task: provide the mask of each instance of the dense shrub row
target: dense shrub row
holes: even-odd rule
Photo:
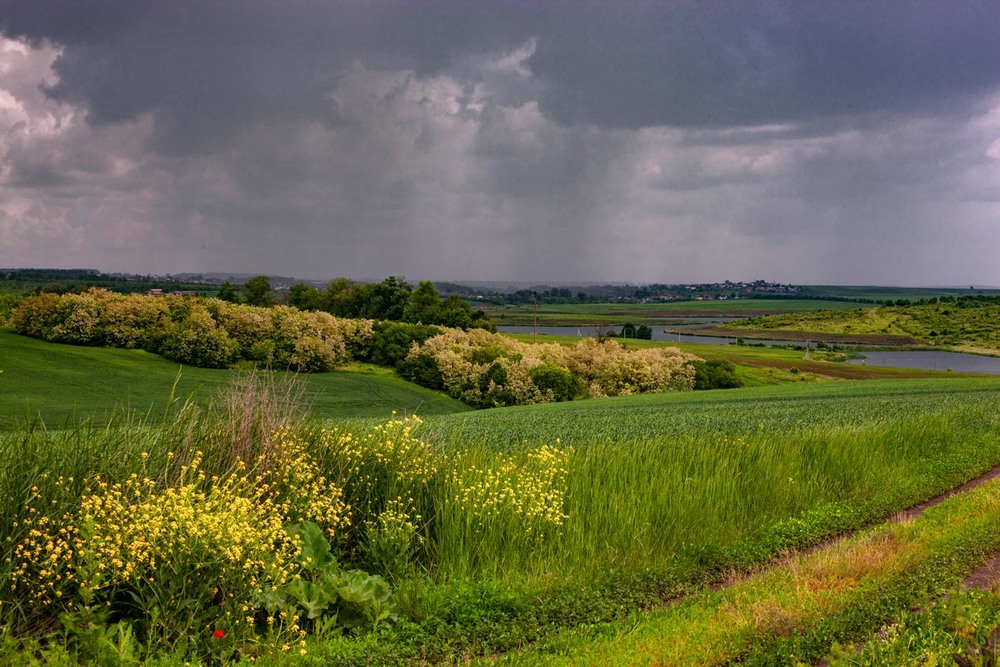
[[[228,303],[220,300],[173,296],[123,295],[101,290],[91,290],[81,294],[44,294],[25,300],[13,313],[12,322],[19,333],[54,342],[146,350],[178,362],[200,367],[223,368],[241,361],[251,361],[276,367],[312,372],[329,370],[351,360],[353,351],[364,348],[372,330],[372,321],[339,319],[322,312],[303,312],[287,306],[264,308]]]
[[[403,377],[429,388],[446,390],[452,396],[478,408],[643,393],[692,388],[695,382],[695,357],[670,347],[629,351],[614,341],[584,340],[571,347],[554,344],[528,345],[482,329],[451,329],[420,324],[339,318],[320,311],[305,312],[289,306],[258,307],[192,297],[125,295],[93,289],[81,294],[43,294],[23,301],[15,311],[11,320],[19,333],[54,342],[146,350],[178,362],[201,367],[222,368],[241,363],[309,372],[324,372],[355,359],[396,368]]]

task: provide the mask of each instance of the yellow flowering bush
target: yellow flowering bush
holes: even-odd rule
[[[25,299],[18,304],[11,314],[10,321],[19,334],[45,339],[47,331],[61,301],[58,295],[50,293],[44,293],[37,296]]]
[[[590,397],[613,396],[667,391],[693,388],[695,371],[689,363],[700,358],[673,348],[650,348],[635,350],[627,350],[614,340],[602,341],[589,338],[581,341],[571,348],[566,358],[567,367],[585,383]]]
[[[27,535],[13,550],[12,593],[31,603],[43,606],[55,605],[73,612],[96,609],[132,624],[147,644],[203,655],[216,654],[221,646],[213,632],[224,634],[229,652],[245,649],[258,641],[258,625],[263,624],[272,635],[298,637],[296,618],[261,618],[259,611],[268,593],[294,577],[297,547],[286,532],[283,508],[266,497],[254,493],[240,479],[207,480],[197,460],[182,468],[179,483],[160,489],[154,480],[134,474],[120,484],[96,479],[74,513],[57,519],[34,515],[26,519]]]
[[[454,450],[433,446],[419,437],[420,420],[416,417],[394,418],[359,435],[335,428],[318,428],[307,435],[335,487],[343,489],[345,503],[348,507],[352,525],[340,533],[342,547],[351,559],[394,581],[405,575],[416,562],[432,568],[441,552],[486,550],[484,539],[501,539],[505,548],[529,553],[532,546],[557,534],[565,519],[565,492],[572,447],[544,446],[509,454],[480,450]]]
[[[415,431],[422,422],[417,416],[401,418],[394,417],[385,423],[373,425],[364,435],[357,436],[348,431],[335,428],[324,428],[313,434],[320,450],[315,454],[322,458],[334,484],[344,492],[344,498],[349,507],[352,522],[359,527],[375,519],[393,500],[400,499],[413,514],[421,514],[420,508],[431,483],[438,475],[443,461],[440,451],[416,436]]]
[[[42,497],[31,503],[21,533],[24,537],[10,550],[10,594],[34,608],[96,613],[108,621],[128,623],[147,644],[200,655],[237,654],[260,642],[288,641],[301,637],[295,610],[282,602],[286,587],[299,576],[300,545],[286,527],[313,521],[330,537],[349,523],[340,488],[329,484],[299,438],[285,432],[248,467],[241,460],[223,477],[205,474],[200,451],[189,462],[155,477],[134,473],[121,482],[92,479],[76,508],[56,518],[33,508],[47,505]]]
[[[286,427],[275,435],[275,443],[271,452],[258,458],[255,474],[258,494],[267,497],[281,514],[285,523],[314,522],[321,526],[330,538],[340,529],[350,525],[350,509],[343,500],[343,490],[339,483],[330,482],[320,469],[319,464],[307,451],[308,444],[295,430]]]
[[[413,507],[413,499],[396,498],[387,502],[381,512],[372,520],[366,521],[364,527],[363,548],[366,566],[372,571],[379,573],[392,581],[400,580],[409,572],[411,565],[424,541],[423,536],[419,534],[422,517]]]
[[[496,454],[485,466],[480,453],[457,452],[454,456],[454,466],[447,476],[447,489],[441,502],[453,512],[460,512],[464,517],[466,524],[473,532],[487,530],[497,522],[516,523],[519,537],[527,540],[538,539],[555,532],[565,521],[564,506],[565,484],[568,473],[567,465],[573,450],[543,445],[519,454]]]
[[[245,657],[299,642],[306,631],[326,632],[337,626],[372,627],[395,617],[388,583],[353,566],[397,582],[419,568],[451,567],[452,550],[459,550],[458,559],[506,562],[509,554],[528,559],[540,542],[557,534],[565,519],[564,498],[571,448],[541,447],[513,454],[445,449],[422,440],[417,417],[397,418],[356,431],[256,417],[271,428],[233,439],[242,426],[222,412],[219,419],[195,414],[169,434],[166,430],[151,433],[152,455],[130,448],[132,465],[56,480],[41,475],[27,496],[4,545],[2,605],[19,610],[18,631],[33,636],[56,630],[81,645],[104,646],[112,636],[135,643],[137,655],[151,657],[162,651],[204,660]],[[255,402],[249,389],[235,388],[238,402],[267,412],[267,388]],[[98,660],[93,650],[76,649],[79,662]],[[163,446],[170,443],[181,444],[177,455]],[[205,454],[187,446],[207,447]]]
[[[96,296],[101,305],[100,324],[104,334],[103,344],[108,346],[129,349],[154,349],[156,344],[155,340],[161,323],[161,318],[165,318],[168,312],[171,298],[155,299],[138,294],[126,295],[119,295],[108,292],[97,292]]]
[[[239,348],[224,329],[218,326],[208,309],[201,303],[192,300],[176,306],[175,321],[165,326],[156,350],[162,356],[175,361],[201,367],[216,368],[225,368],[234,361]]]
[[[272,333],[272,325],[270,316],[267,309],[254,306],[229,303],[218,299],[208,299],[207,305],[214,318],[240,346],[241,354],[244,358],[253,358],[251,351],[254,346],[265,340],[270,340]],[[268,359],[259,359],[264,362]]]

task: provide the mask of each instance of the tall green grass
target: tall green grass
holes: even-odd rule
[[[492,532],[441,550],[439,568],[457,578],[496,576],[525,580],[565,573],[570,579],[585,580],[625,572],[654,572],[682,579],[702,570],[759,562],[789,547],[806,545],[913,504],[954,486],[1000,462],[1000,421],[995,410],[1000,394],[1000,383],[971,381],[923,382],[848,387],[831,385],[803,391],[765,390],[652,397],[508,410],[489,415],[471,414],[428,421],[426,436],[454,450],[475,450],[486,467],[490,456],[510,455],[548,443],[571,448],[563,487],[565,522],[542,543],[516,539],[517,525],[494,526]]]

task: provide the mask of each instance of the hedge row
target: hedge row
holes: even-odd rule
[[[287,306],[264,308],[228,303],[220,300],[175,296],[124,295],[101,290],[91,290],[80,294],[44,294],[25,300],[13,313],[13,324],[18,333],[54,342],[146,350],[178,362],[199,367],[222,368],[244,361],[308,372],[329,370],[352,359],[352,351],[364,348],[372,332],[372,321],[339,319],[322,312],[303,312]]]

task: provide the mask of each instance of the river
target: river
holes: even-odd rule
[[[849,363],[891,367],[939,370],[1000,375],[1000,358],[980,355],[930,350],[908,351],[864,351],[865,359],[850,359]],[[569,327],[539,327],[535,329],[530,326],[502,326],[497,329],[502,333],[531,334],[534,330],[538,335],[538,342],[545,342],[545,336],[594,337],[598,332],[598,328],[593,326]],[[653,340],[707,344],[732,344],[736,339],[685,334],[665,333],[661,327],[653,327]],[[753,339],[752,344],[779,345],[793,345],[795,341],[764,340]],[[698,324],[682,325],[685,329],[711,325],[706,319],[698,318]],[[681,328],[672,324],[671,328]],[[609,330],[608,326],[600,330]]]

